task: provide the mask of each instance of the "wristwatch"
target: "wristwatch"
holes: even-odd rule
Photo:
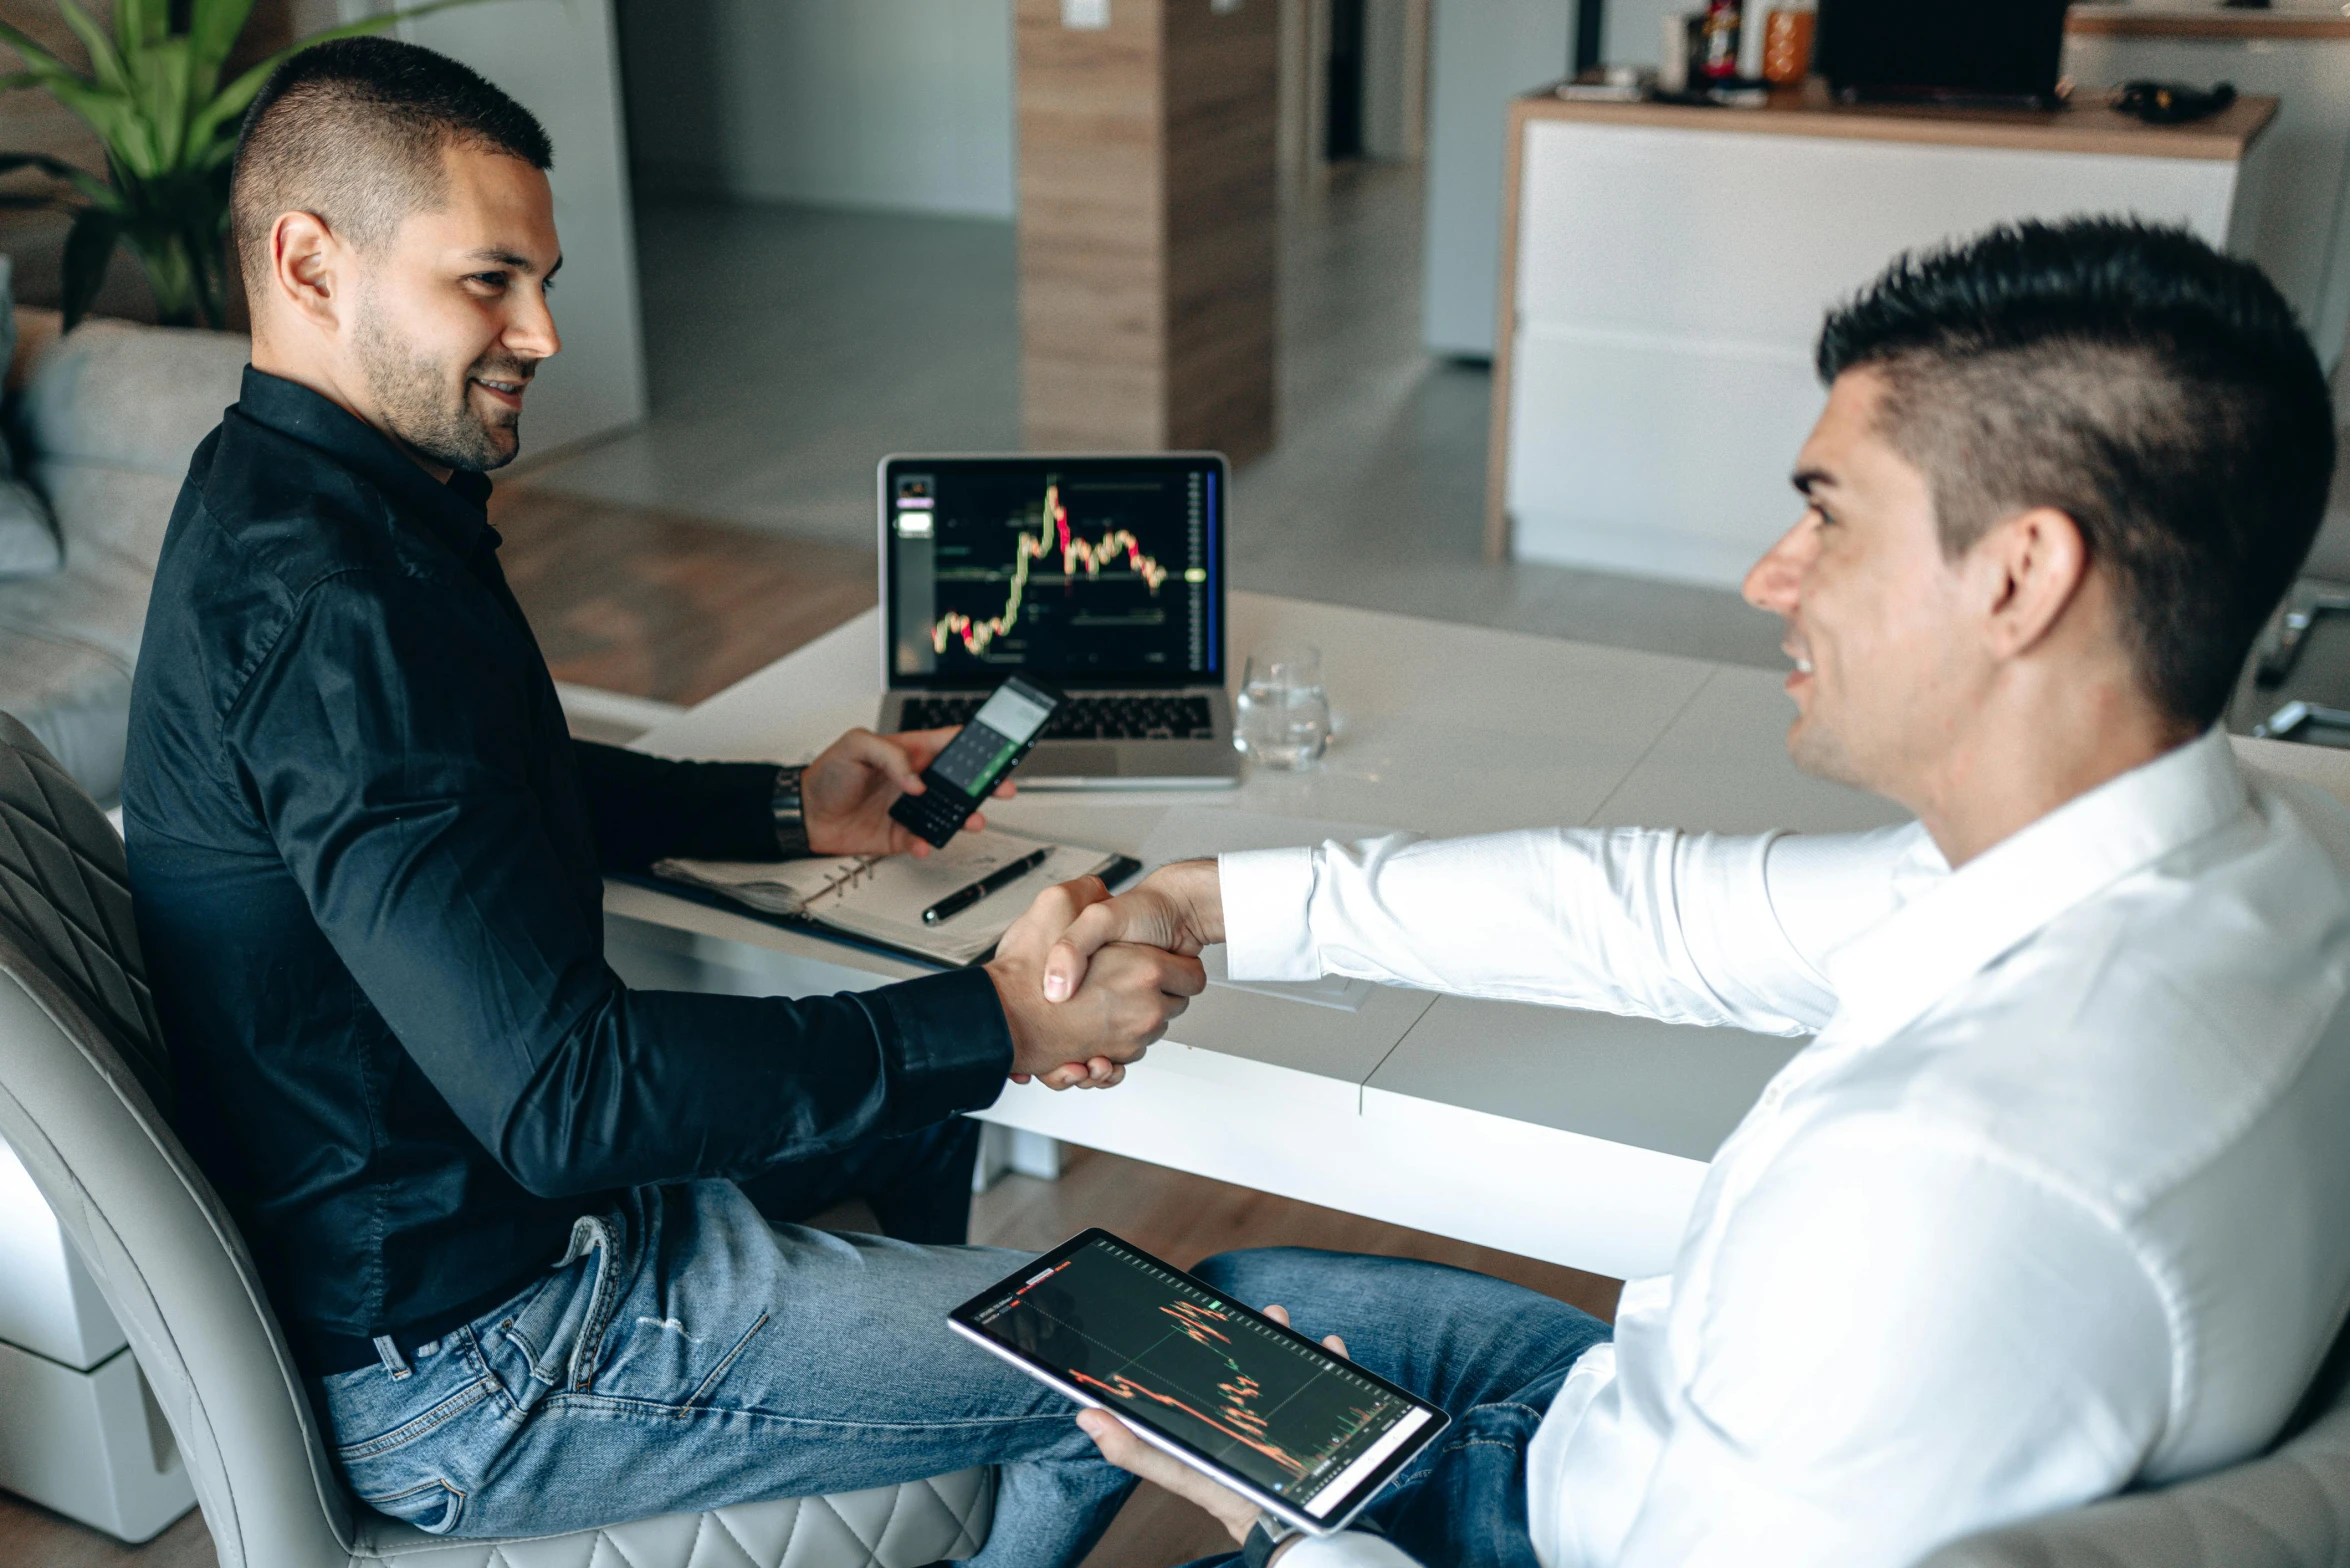
[[[803,766],[783,766],[778,769],[771,804],[772,815],[779,859],[803,858],[811,853],[803,806],[802,792]]]
[[[1246,1568],[1267,1568],[1278,1551],[1290,1541],[1305,1533],[1286,1521],[1267,1513],[1261,1513],[1244,1541],[1241,1559]]]

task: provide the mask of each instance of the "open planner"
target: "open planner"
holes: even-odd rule
[[[655,864],[658,876],[724,895],[765,914],[811,923],[879,946],[942,964],[964,966],[986,959],[1003,933],[1045,887],[1082,876],[1097,875],[1113,886],[1139,869],[1139,863],[1112,852],[1051,843],[994,828],[978,834],[960,834],[946,847],[921,860],[908,855],[822,858],[777,862],[719,862],[673,859]],[[998,870],[1038,851],[1046,851],[1044,863],[978,902],[933,924],[924,923],[923,911]]]

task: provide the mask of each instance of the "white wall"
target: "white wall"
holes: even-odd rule
[[[686,192],[749,200],[1009,218],[1016,202],[1011,0],[618,0],[633,165],[643,193]]]
[[[522,428],[526,453],[540,453],[608,433],[644,419],[647,400],[630,195],[623,141],[610,0],[502,0],[399,24],[397,35],[466,62],[539,118],[555,146],[550,182],[566,262],[553,306],[564,349],[541,370],[530,394]],[[353,18],[390,8],[376,0],[337,0],[341,15]]]
[[[1570,64],[1574,0],[1435,0],[1428,133],[1423,334],[1426,345],[1437,353],[1484,357],[1493,350],[1508,100],[1513,96],[1564,77]]]

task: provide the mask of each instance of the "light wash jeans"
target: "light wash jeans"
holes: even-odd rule
[[[1358,1516],[1429,1568],[1539,1568],[1528,1536],[1525,1450],[1576,1358],[1612,1334],[1608,1323],[1518,1285],[1431,1263],[1293,1249],[1265,1249],[1224,1254],[1204,1261],[1193,1271],[1232,1298],[1255,1305],[1284,1304],[1300,1333],[1343,1336],[1353,1361],[1446,1409],[1454,1424],[1419,1456]],[[1238,1556],[1218,1556],[1191,1568],[1226,1568]]]
[[[981,1568],[1041,1568],[1077,1562],[1108,1524],[1134,1483],[1104,1462],[1074,1422],[1071,1402],[950,1333],[946,1313],[1030,1256],[1000,1249],[930,1246],[769,1223],[733,1183],[708,1181],[634,1192],[616,1208],[577,1220],[569,1256],[517,1297],[402,1361],[326,1377],[316,1385],[350,1489],[370,1506],[438,1533],[475,1536],[554,1532],[757,1499],[811,1495],[917,1480],[984,1463],[1002,1466],[992,1538],[971,1563]]]

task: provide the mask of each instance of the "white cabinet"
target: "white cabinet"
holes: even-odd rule
[[[194,1505],[193,1491],[174,1442],[118,1327],[20,1160],[0,1142],[0,1487],[128,1541],[146,1541]]]
[[[1490,541],[1519,557],[1731,587],[1796,516],[1790,465],[1825,399],[1811,362],[1824,311],[1875,276],[1894,254],[2016,219],[2117,212],[2188,226],[2216,244],[2228,244],[2257,190],[2227,135],[2167,140],[2100,112],[2113,134],[2039,135],[2017,121],[1917,120],[1817,108],[1735,113],[1647,106],[1567,105],[1546,97],[1517,104],[1510,331],[1497,365]],[[2266,106],[2246,105],[2233,125],[2255,127]]]

